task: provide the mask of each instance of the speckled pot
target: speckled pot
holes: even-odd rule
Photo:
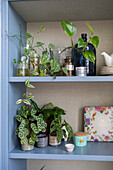
[[[36,136],[38,137],[38,142],[36,144],[37,147],[42,148],[47,146],[48,144],[48,136],[45,134],[40,134]]]
[[[49,145],[54,146],[60,145],[61,144],[61,140],[58,144],[57,140],[57,136],[53,136],[49,135]]]
[[[29,144],[28,141],[24,144],[21,144],[21,149],[24,151],[26,151],[34,149],[34,146]]]

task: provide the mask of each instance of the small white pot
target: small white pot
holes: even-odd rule
[[[67,152],[72,152],[74,149],[74,144],[66,144],[65,147]]]

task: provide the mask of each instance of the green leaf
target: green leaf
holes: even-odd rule
[[[29,100],[34,98],[34,96],[30,95],[28,95],[28,98]]]
[[[28,86],[26,85],[30,84],[29,80],[28,78],[25,82],[25,86]]]
[[[23,62],[24,61],[19,60],[18,63],[19,64]]]
[[[26,38],[29,39],[33,36],[29,33],[26,33]]]
[[[25,87],[32,88],[36,88],[31,84],[27,84],[27,86]]]
[[[54,44],[50,43],[48,46],[48,48],[55,49],[56,49],[56,46]]]
[[[22,122],[23,118],[19,115],[16,115],[15,117],[17,121]]]
[[[73,24],[70,22],[65,21],[61,21],[61,24],[64,31],[67,35],[71,37],[77,33],[77,29],[74,24]]]
[[[43,46],[45,44],[42,42],[37,42],[38,47],[39,46]]]
[[[68,75],[68,71],[67,71],[66,67],[62,67],[62,71],[67,75]]]
[[[43,170],[45,168],[45,164],[44,166],[39,170]]]
[[[32,116],[36,114],[37,112],[38,111],[34,108],[31,109],[31,114]]]
[[[98,47],[99,43],[99,37],[97,36],[92,36],[94,37],[90,37],[90,41],[91,41],[95,48],[96,49]]]
[[[26,93],[24,93],[23,96],[24,99],[26,99]]]
[[[45,64],[49,62],[50,60],[49,56],[46,52],[43,56],[42,54],[41,60],[41,64]]]
[[[16,59],[13,59],[13,60],[16,65]]]
[[[23,99],[23,102],[27,105],[31,105],[29,101],[27,99]]]
[[[79,38],[78,41],[78,48],[85,47],[87,46],[87,42],[83,42],[85,41],[81,38]]]
[[[23,99],[18,99],[16,102],[16,104],[21,104],[23,101]]]
[[[19,131],[22,131],[24,129],[25,125],[25,120],[22,120],[20,125],[19,126]]]
[[[34,124],[36,123],[31,123],[30,127],[31,125],[31,128],[36,135],[37,133],[38,135],[39,131],[36,125]]]
[[[34,139],[31,137],[29,139],[29,143],[30,145],[34,145],[35,143]]]
[[[52,103],[51,102],[46,104],[40,109],[44,109],[47,105],[48,106],[54,107]]]
[[[94,35],[92,27],[88,24],[86,24],[90,30],[91,31],[91,35]]]
[[[40,74],[36,71],[34,70],[30,73],[35,76],[39,75]]]
[[[19,131],[18,136],[20,139],[24,139],[29,133],[28,129],[26,128],[24,128],[20,133]]]
[[[25,144],[27,141],[27,137],[25,137],[25,138],[20,140],[21,145],[22,144]]]
[[[71,126],[64,120],[65,124],[65,127],[68,133],[69,141],[70,139],[73,135],[73,130]]]
[[[46,65],[42,64],[40,64],[40,71],[43,70],[43,72],[46,68]]]
[[[57,60],[56,59],[52,59],[50,60],[51,70],[52,74],[60,71],[60,66]]]
[[[95,63],[95,56],[93,52],[89,50],[86,50],[86,51],[82,53],[84,57],[93,63]]]
[[[30,102],[31,100],[31,104],[32,108],[33,108],[38,111],[40,110],[37,104],[36,105],[36,101],[35,103],[31,98]]]
[[[45,30],[45,26],[43,26],[39,27],[43,30]]]
[[[19,127],[18,127],[15,132],[15,135],[18,135],[19,129]]]

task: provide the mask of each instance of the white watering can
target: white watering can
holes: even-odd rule
[[[113,53],[110,55],[109,55],[105,52],[104,52],[100,54],[104,56],[106,66],[113,66]]]

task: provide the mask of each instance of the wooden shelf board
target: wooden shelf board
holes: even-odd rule
[[[48,146],[44,148],[34,148],[33,150],[29,151],[22,151],[19,146],[13,150],[9,153],[9,158],[14,159],[42,159],[59,160],[79,160],[96,161],[113,161],[113,143],[94,142],[88,142],[88,145],[83,147],[75,147],[74,151],[70,153],[65,150],[65,142],[62,142],[62,144],[56,147],[50,146]]]
[[[11,4],[20,15],[26,22],[39,22],[58,21],[65,20],[72,21],[76,21],[95,20],[112,20],[113,18],[113,1],[111,0],[107,1],[109,0],[92,0],[94,1],[88,0],[84,0],[86,1],[80,0],[53,0],[55,1],[49,0],[39,0],[35,1],[31,0],[9,0]]]
[[[64,76],[57,76],[55,80],[51,75],[51,77],[47,76],[49,77],[32,77],[30,78],[30,82],[54,82],[52,83],[57,82],[113,82],[113,76],[90,76],[82,77],[74,76],[70,77]],[[9,81],[10,83],[25,82],[26,79],[29,79],[29,77],[9,77]]]

